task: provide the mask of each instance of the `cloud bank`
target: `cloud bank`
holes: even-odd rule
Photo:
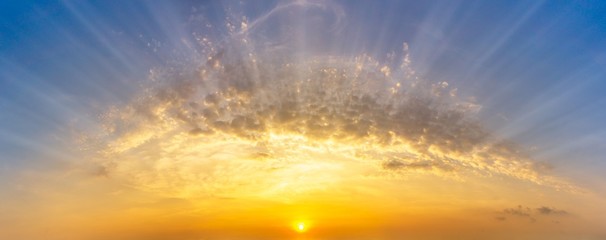
[[[538,172],[535,164],[512,143],[499,138],[483,127],[473,116],[481,107],[472,101],[463,101],[446,82],[433,83],[414,75],[407,53],[402,57],[399,64],[384,64],[366,56],[347,58],[328,56],[299,57],[288,51],[264,51],[244,34],[237,34],[232,40],[208,54],[178,66],[154,69],[150,74],[150,84],[129,103],[109,109],[101,117],[102,131],[85,136],[99,170],[98,175],[120,178],[133,186],[162,191],[180,189],[179,193],[225,194],[241,185],[256,185],[248,192],[253,195],[264,189],[278,189],[283,182],[277,178],[299,171],[301,178],[306,172],[300,169],[314,168],[325,176],[310,180],[318,186],[334,181],[332,174],[345,174],[339,170],[349,162],[364,166],[378,174],[394,175],[416,173],[458,178],[468,175],[485,176],[503,176],[561,189],[574,190],[569,184]],[[262,179],[255,183],[249,180],[253,175]]]

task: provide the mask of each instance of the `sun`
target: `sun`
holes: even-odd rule
[[[306,231],[307,229],[307,227],[305,223],[303,222],[298,222],[296,225],[296,231],[300,233],[302,233]]]

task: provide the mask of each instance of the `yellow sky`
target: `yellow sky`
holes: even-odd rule
[[[271,134],[263,142],[231,136],[223,133],[193,136],[187,132],[144,141],[139,145],[123,142],[129,149],[112,150],[96,155],[83,155],[81,159],[96,157],[90,161],[74,161],[65,168],[22,176],[25,187],[34,197],[28,202],[9,203],[9,215],[5,215],[3,235],[15,239],[47,237],[53,239],[396,239],[404,237],[416,239],[441,239],[445,237],[506,239],[516,235],[520,239],[562,239],[597,232],[600,226],[596,206],[603,202],[589,192],[533,170],[522,168],[523,174],[511,174],[494,166],[483,172],[476,168],[457,166],[453,169],[421,165],[409,168],[388,166],[382,157],[395,155],[401,150],[410,155],[416,151],[412,148],[364,142],[359,140],[320,140],[293,133]],[[299,223],[305,224],[307,230],[302,233],[296,230]],[[461,161],[474,161],[453,153]],[[589,204],[579,206],[579,201]]]
[[[418,239],[437,239],[456,236],[466,239],[476,236],[488,239],[507,239],[512,236],[518,236],[522,239],[563,239],[599,231],[600,223],[594,207],[599,205],[577,206],[578,201],[593,204],[601,203],[584,194],[563,192],[524,181],[487,177],[470,178],[465,181],[420,173],[411,174],[407,177],[363,176],[349,173],[332,182],[325,181],[293,183],[291,187],[256,195],[253,190],[240,193],[237,186],[216,196],[210,196],[204,192],[181,195],[171,191],[164,192],[126,184],[115,177],[90,176],[88,172],[74,172],[66,176],[35,177],[38,182],[27,188],[37,189],[35,201],[12,203],[13,215],[3,215],[12,219],[18,214],[17,221],[4,219],[3,233],[8,239],[39,238],[44,235],[50,239],[304,239],[397,239],[408,236]],[[254,176],[248,176],[250,184],[243,184],[244,189],[260,189],[271,188],[279,182],[295,182],[288,178],[265,182]],[[557,206],[552,213],[541,213],[539,208],[545,206]],[[301,234],[295,230],[298,223],[304,223],[308,230]],[[308,173],[307,179],[321,178],[322,174]],[[278,177],[269,173],[266,177]]]
[[[600,239],[605,202],[593,193],[561,177],[555,176],[544,166],[533,161],[521,146],[500,138],[481,126],[472,116],[479,106],[475,102],[460,100],[447,83],[428,83],[403,70],[392,70],[367,57],[349,59],[320,58],[306,62],[278,63],[252,56],[248,61],[230,62],[230,52],[210,65],[204,65],[182,80],[151,87],[127,104],[113,107],[100,114],[99,125],[74,133],[74,149],[64,149],[71,157],[55,168],[23,173],[15,191],[27,201],[15,197],[0,208],[0,231],[6,239],[91,239],[404,239],[471,239]],[[296,231],[299,224],[305,224],[305,231]]]

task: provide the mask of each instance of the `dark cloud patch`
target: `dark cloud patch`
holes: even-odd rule
[[[393,160],[385,162],[384,161],[383,166],[384,168],[390,170],[395,170],[399,169],[404,168],[408,165],[404,163],[404,162],[396,160]]]
[[[94,177],[98,177],[107,178],[110,176],[110,171],[108,167],[100,165],[93,165],[90,170],[92,172],[90,172]]]
[[[503,210],[503,213],[510,215],[522,217],[530,217],[532,213],[532,211],[530,208],[519,205],[517,208],[508,208]]]
[[[502,215],[507,215],[530,220],[532,222],[536,222],[540,218],[550,217],[565,216],[570,214],[566,211],[554,208],[548,207],[543,206],[538,208],[532,208],[519,205],[515,208],[509,208],[505,209],[501,212],[498,213],[497,219],[502,218],[505,220],[505,217]]]
[[[548,207],[544,206],[541,207],[536,209],[537,212],[542,215],[559,215],[561,216],[568,215],[570,214],[566,211]]]

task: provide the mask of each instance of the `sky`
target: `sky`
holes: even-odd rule
[[[0,6],[0,239],[155,239],[159,240],[230,239],[604,239],[606,235],[606,126],[606,2],[596,1],[297,1],[1,1]]]

